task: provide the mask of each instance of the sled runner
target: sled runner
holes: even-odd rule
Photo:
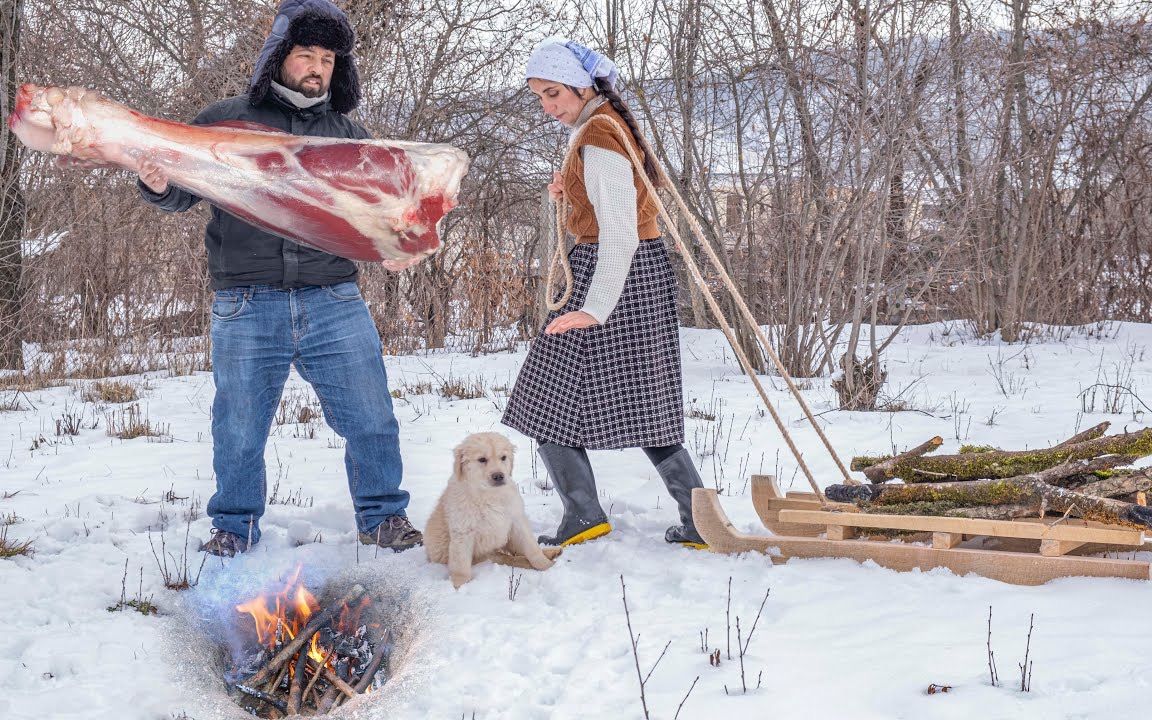
[[[738,531],[730,522],[714,489],[695,489],[693,496],[693,517],[697,529],[712,551],[727,554],[754,551],[768,554],[777,565],[793,558],[847,558],[899,571],[946,568],[958,575],[972,573],[1011,584],[1038,585],[1056,578],[1082,576],[1149,580],[1152,564],[1140,560],[1089,556],[1097,552],[1129,556],[1143,547],[1145,535],[1139,530],[1109,526],[1073,518],[1002,521],[930,516],[883,515],[852,512],[854,506],[830,502],[824,511],[814,493],[798,492],[781,493],[773,476],[753,475],[751,481],[753,505],[761,521],[773,535],[755,535]],[[878,530],[899,531],[896,538],[866,539]]]

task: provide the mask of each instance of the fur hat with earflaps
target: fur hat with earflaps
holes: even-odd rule
[[[355,41],[355,32],[343,11],[327,0],[282,0],[270,34],[259,54],[249,89],[250,102],[255,105],[264,101],[286,58],[294,46],[318,46],[334,51],[336,58],[330,88],[330,106],[339,113],[346,113],[357,107],[361,98],[359,77],[352,54]]]

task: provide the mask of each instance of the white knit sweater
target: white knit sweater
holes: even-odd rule
[[[620,153],[587,144],[583,149],[584,180],[588,197],[594,209],[599,230],[597,262],[582,310],[604,325],[619,300],[636,250],[639,244],[637,217],[637,199],[631,160]],[[581,116],[582,121],[604,102],[601,97],[589,102]]]

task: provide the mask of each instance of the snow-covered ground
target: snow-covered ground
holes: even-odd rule
[[[243,718],[220,684],[210,621],[228,617],[234,604],[303,562],[310,583],[358,579],[401,608],[407,641],[389,685],[335,713],[338,718],[644,718],[621,595],[623,577],[643,673],[669,648],[645,687],[649,716],[670,720],[698,676],[679,718],[1143,718],[1152,676],[1152,630],[1144,622],[1152,583],[1109,579],[1064,579],[1039,587],[1019,587],[943,571],[900,573],[844,560],[806,560],[775,567],[761,555],[725,556],[670,547],[661,538],[676,512],[652,467],[639,450],[592,453],[604,501],[617,530],[603,540],[569,549],[547,573],[514,572],[519,585],[512,601],[508,568],[481,565],[473,582],[454,592],[444,567],[428,565],[421,551],[376,556],[356,544],[339,441],[324,424],[276,426],[268,446],[269,482],[283,501],[268,507],[261,545],[247,557],[206,563],[198,587],[179,593],[164,588],[151,545],[165,542],[170,569],[184,554],[189,510],[193,572],[200,561],[194,549],[210,528],[201,508],[213,489],[208,415],[213,391],[210,374],[172,377],[157,373],[134,378],[149,422],[168,426],[165,441],[108,438],[105,417],[120,406],[82,402],[83,386],[48,388],[21,399],[35,408],[0,414],[0,512],[11,539],[33,539],[34,555],[0,561],[0,718],[153,720]],[[805,394],[843,457],[909,447],[939,433],[948,452],[962,441],[1016,448],[1050,445],[1105,419],[1130,430],[1146,423],[1140,400],[1152,403],[1152,326],[1122,325],[1104,337],[1075,332],[1064,340],[1013,346],[971,340],[938,324],[908,329],[888,352],[889,392],[911,408],[901,412],[839,413],[826,378],[809,382]],[[386,359],[400,417],[411,518],[422,526],[449,474],[452,447],[471,431],[504,430],[518,445],[516,477],[535,527],[552,529],[561,511],[527,440],[499,425],[500,411],[524,354],[434,355]],[[688,419],[687,441],[708,484],[720,486],[725,509],[739,529],[763,533],[751,506],[746,478],[754,472],[777,473],[783,485],[805,490],[805,482],[718,333],[687,330],[682,333],[687,395]],[[834,467],[795,405],[778,389],[773,395],[818,477],[834,482]],[[1131,387],[1121,414],[1102,413],[1103,389],[1086,411],[1080,392],[1099,381]],[[745,636],[769,587],[771,591],[745,656],[746,694],[736,653],[736,617]],[[120,599],[127,566],[127,598],[151,597],[159,616],[106,610]],[[1033,690],[1020,692],[1018,671],[1032,614]],[[484,398],[450,401],[436,391],[455,380],[486,390]],[[989,684],[986,649],[989,607],[1001,688]],[[77,437],[56,437],[56,419],[81,414],[87,422]],[[287,395],[307,404],[307,385],[294,373]],[[700,644],[706,630],[709,650],[721,649],[721,665],[713,668]],[[730,578],[732,661],[725,635]],[[926,694],[931,683],[952,685],[947,694]]]

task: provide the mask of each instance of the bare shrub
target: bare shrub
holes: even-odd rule
[[[0,559],[5,558],[11,558],[19,556],[31,556],[33,553],[33,540],[31,539],[21,541],[8,538],[8,529],[9,525],[6,523],[0,526]]]
[[[441,380],[437,391],[440,396],[447,399],[460,400],[478,399],[486,397],[485,382],[481,379],[468,379],[449,376]]]
[[[136,403],[123,409],[110,412],[105,415],[106,427],[106,435],[126,440],[142,437],[157,438],[170,438],[169,426],[165,424],[153,423]]]
[[[93,382],[84,386],[82,393],[83,402],[119,404],[130,402],[134,402],[139,399],[139,392],[137,386],[131,383],[123,381],[107,380]]]
[[[360,281],[386,352],[506,352],[535,335],[543,322],[542,279],[553,241],[552,209],[541,191],[565,150],[566,137],[515,79],[537,37],[565,32],[608,51],[623,67],[625,96],[726,270],[793,375],[807,378],[844,371],[837,389],[844,407],[876,408],[885,351],[908,323],[960,319],[976,332],[1014,342],[1051,332],[1051,324],[1096,327],[1107,319],[1152,321],[1152,89],[1152,28],[1128,2],[1064,3],[1056,13],[1027,0],[978,5],[921,0],[829,13],[826,22],[806,22],[811,6],[799,0],[757,3],[707,0],[646,6],[618,1],[548,6],[529,0],[394,4],[349,0],[343,4],[356,28],[364,101],[355,118],[378,137],[454,143],[469,150],[473,161],[458,208],[445,219],[442,251],[401,275],[365,264]],[[141,202],[128,172],[60,169],[44,154],[23,152],[6,126],[0,127],[0,367],[26,371],[0,377],[0,390],[37,389],[71,378],[111,378],[163,368],[180,375],[210,368],[207,337],[210,299],[203,235],[206,210],[164,214]],[[86,0],[27,0],[0,5],[0,69],[10,95],[19,81],[90,85],[150,115],[185,121],[210,102],[242,92],[273,15],[267,0],[203,0],[190,12],[165,4]],[[716,326],[675,252],[683,321],[694,328]],[[762,370],[768,367],[727,299],[721,300],[745,348]],[[720,291],[719,273],[706,267],[706,283]]]

